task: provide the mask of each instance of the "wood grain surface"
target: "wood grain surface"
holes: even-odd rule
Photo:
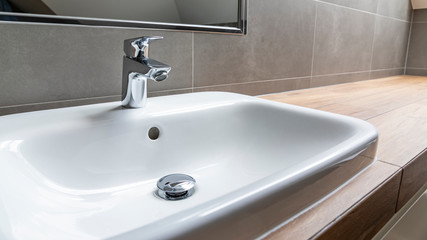
[[[316,109],[351,116],[368,121],[378,128],[380,137],[377,156],[379,160],[402,167],[415,157],[427,147],[427,111],[427,78],[416,76],[396,76],[387,78],[330,86],[262,96],[262,98]]]
[[[394,77],[336,85],[261,96],[261,98],[355,117],[367,121],[376,126],[379,132],[379,141],[377,155],[378,161],[369,169],[340,190],[316,206],[284,226],[279,228],[267,237],[270,239],[308,239],[312,238],[327,239],[369,239],[391,216],[390,209],[398,209],[406,203],[412,196],[427,180],[427,110],[427,77],[411,76],[394,76]]]
[[[405,205],[411,198],[427,181],[427,150],[426,150],[417,157],[417,158],[406,165],[403,169],[403,173],[399,196],[397,206],[397,211]]]
[[[320,231],[327,226],[338,222],[343,213],[347,212],[359,205],[368,198],[369,194],[376,191],[388,182],[393,175],[399,178],[401,170],[396,166],[381,162],[377,162],[359,176],[350,182],[344,187],[300,216],[271,234],[266,239],[286,239],[299,240],[308,239],[319,234]],[[395,202],[390,209],[390,203],[397,200],[397,189],[395,189],[396,193],[395,199],[390,199],[386,207],[389,211],[384,211],[382,207],[380,211],[370,208],[373,212],[373,215],[380,215],[385,212],[389,216],[394,214]]]
[[[371,239],[389,220],[395,214],[396,201],[399,191],[399,187],[401,176],[401,172],[399,172],[386,181],[379,187],[373,191],[355,206],[354,206],[347,211],[336,221],[325,228],[312,239],[326,240],[337,239],[356,240]]]

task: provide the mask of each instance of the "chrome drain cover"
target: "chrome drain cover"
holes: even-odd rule
[[[180,200],[185,199],[191,196],[194,192],[194,187],[196,182],[195,179],[188,175],[184,174],[170,174],[159,179],[157,183],[158,191],[158,196],[164,199],[169,200]]]

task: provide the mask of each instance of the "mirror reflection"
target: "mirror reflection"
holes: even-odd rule
[[[45,18],[44,22],[50,22],[49,19],[57,19],[56,15],[61,18],[64,22],[73,21],[84,24],[94,19],[102,21],[117,20],[124,22],[146,22],[184,25],[188,24],[240,28],[242,16],[242,0],[144,0],[75,0],[71,1],[63,0],[0,0],[0,19],[8,21],[29,21],[29,14],[36,18]]]

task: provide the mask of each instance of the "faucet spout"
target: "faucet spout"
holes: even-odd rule
[[[163,37],[141,37],[143,38],[125,40],[125,47],[124,49],[126,54],[123,58],[122,92],[122,106],[126,108],[139,108],[144,107],[147,99],[147,83],[148,79],[158,82],[165,80],[168,77],[171,67],[166,64],[157,61],[153,59],[148,58],[148,43],[153,40],[160,39]]]

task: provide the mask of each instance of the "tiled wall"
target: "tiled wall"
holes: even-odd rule
[[[253,95],[285,91],[403,74],[412,9],[409,0],[327,0],[323,1],[305,0],[249,0],[248,24],[250,32],[244,36],[149,30],[33,24],[23,24],[0,22],[0,115],[16,112],[117,100],[121,91],[122,40],[143,35],[162,35],[166,39],[153,43],[151,57],[173,66],[169,79],[159,83],[149,82],[150,96],[211,90],[230,91]]]
[[[408,53],[408,57],[407,64],[406,74],[411,75],[416,75],[427,76],[427,9],[421,9],[416,11],[415,9],[413,18],[411,31],[410,42]]]

